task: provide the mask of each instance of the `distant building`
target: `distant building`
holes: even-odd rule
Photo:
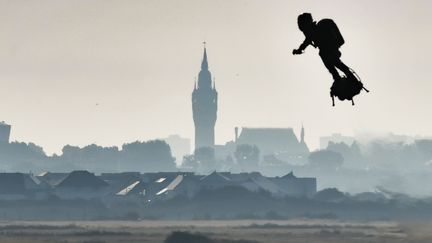
[[[257,172],[236,174],[229,172],[217,172],[215,171],[207,175],[199,175],[192,173],[179,172],[159,173],[146,173],[141,175],[141,180],[133,183],[124,183],[123,189],[119,190],[115,195],[119,198],[133,198],[148,202],[170,199],[180,195],[191,197],[204,190],[212,190],[227,187],[240,187],[253,192],[266,191],[277,197],[293,196],[302,197],[311,197],[317,192],[317,182],[316,178],[302,178],[294,176],[293,172],[281,177],[267,177]],[[112,179],[109,183],[117,184]]]
[[[67,199],[75,199],[79,198],[84,199],[95,198],[99,198],[105,195],[109,192],[109,184],[94,174],[87,171],[72,171],[59,183],[55,187],[55,192],[59,197]]]
[[[350,146],[351,146],[355,139],[353,138],[355,137],[345,136],[344,136],[338,133],[335,133],[330,136],[328,136],[320,137],[320,149],[326,149],[329,143],[329,142],[338,143],[342,143],[342,142]]]
[[[201,71],[199,72],[198,83],[196,83],[192,95],[193,118],[195,126],[195,150],[202,147],[214,147],[215,143],[215,132],[214,130],[217,117],[217,101],[218,95],[208,67],[206,48],[204,48],[204,54],[201,66]]]
[[[305,132],[303,126],[301,130],[300,141],[297,138],[292,128],[255,128],[245,127],[241,129],[239,134],[239,128],[235,127],[235,137],[234,141],[229,142],[224,145],[217,145],[215,148],[216,157],[223,158],[228,156],[232,156],[237,146],[244,144],[255,145],[258,147],[261,156],[269,155],[273,155],[282,160],[288,162],[301,162],[309,153],[309,149],[304,139]]]
[[[15,173],[0,173],[0,199],[4,200],[31,199],[37,198],[44,199],[54,195],[62,199],[100,199],[104,201],[121,200],[143,203],[149,203],[154,201],[165,200],[179,196],[194,197],[199,191],[218,189],[226,187],[240,187],[253,192],[266,191],[277,197],[293,196],[304,197],[309,197],[315,194],[317,189],[317,178],[302,178],[294,176],[292,172],[282,177],[267,177],[257,172],[249,173],[213,172],[207,175],[200,175],[189,172],[169,172],[147,173],[142,174],[138,172],[110,173],[104,173],[99,176],[87,171],[73,171],[69,173],[56,173],[44,172],[36,177],[31,174]]]
[[[21,200],[29,198],[38,198],[45,197],[49,194],[46,193],[49,188],[47,184],[42,182],[37,178],[31,174],[15,173],[0,173],[0,200]]]
[[[183,159],[183,156],[188,155],[191,153],[191,143],[190,139],[186,138],[183,138],[178,135],[171,135],[168,137],[161,140],[163,140],[170,146],[172,155],[176,158],[177,165],[181,163]]]
[[[314,195],[317,191],[317,179],[313,177],[309,177],[303,178],[297,177],[292,173],[294,172],[291,172],[286,175],[281,177],[270,178],[271,181],[281,188],[283,188],[284,194],[282,195],[305,196],[310,197]]]
[[[42,181],[51,186],[56,186],[66,178],[69,174],[70,173],[54,173],[46,171],[47,172],[43,172],[36,176],[40,181]]]
[[[309,151],[303,139],[303,143],[299,142],[297,138],[294,133],[292,128],[242,128],[239,136],[236,140],[238,144],[245,144],[256,145],[260,150],[261,154],[275,154],[283,152],[291,154],[297,154],[308,153]]]
[[[11,125],[6,124],[3,120],[1,123],[0,121],[0,143],[9,143],[11,129]]]

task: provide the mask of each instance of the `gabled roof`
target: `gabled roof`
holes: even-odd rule
[[[294,133],[292,128],[246,128],[242,128],[241,132],[237,140],[237,144],[245,144],[256,145],[260,150],[263,155],[273,153],[281,152],[296,153],[301,153],[304,149],[298,140]]]
[[[210,174],[205,176],[200,179],[202,182],[205,181],[221,181],[226,182],[230,181],[230,179],[222,174],[215,171]]]
[[[104,181],[95,176],[94,174],[87,171],[73,171],[61,182],[59,183],[57,187],[60,188],[86,189],[98,189],[109,186],[108,185],[108,184]]]
[[[281,178],[286,179],[296,179],[297,178],[293,173],[292,171],[287,174],[281,177]]]
[[[56,186],[62,181],[70,174],[66,173],[58,173],[48,172],[44,172],[36,176],[38,179],[50,185],[51,186]]]

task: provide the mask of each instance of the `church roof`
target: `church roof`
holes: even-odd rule
[[[262,155],[283,152],[287,152],[295,154],[300,153],[305,149],[300,143],[297,138],[292,128],[253,128],[243,127],[237,140],[237,144],[244,144],[257,145]]]
[[[290,172],[282,177],[282,178],[287,179],[296,179],[297,178],[293,173],[292,171]]]

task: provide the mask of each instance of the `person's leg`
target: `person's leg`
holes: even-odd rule
[[[344,73],[348,78],[352,79],[356,79],[354,75],[351,71],[349,67],[343,63],[339,58],[335,63],[335,67],[336,67]]]
[[[319,54],[325,66],[331,74],[333,78],[335,81],[340,79],[340,76],[337,70],[336,71],[335,63],[335,59],[333,58],[329,55],[325,53],[321,53]]]
[[[351,71],[349,67],[341,61],[340,56],[341,58],[341,54],[339,50],[335,50],[337,51],[334,54],[335,61],[334,63],[335,67],[342,71],[348,78],[352,79],[356,79],[354,75]]]

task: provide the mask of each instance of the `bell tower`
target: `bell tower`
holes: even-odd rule
[[[217,92],[208,67],[206,47],[204,45],[204,52],[200,70],[197,82],[192,93],[192,101],[193,117],[195,128],[195,150],[204,147],[209,147],[213,148],[215,144],[215,133],[214,131],[217,118]]]

